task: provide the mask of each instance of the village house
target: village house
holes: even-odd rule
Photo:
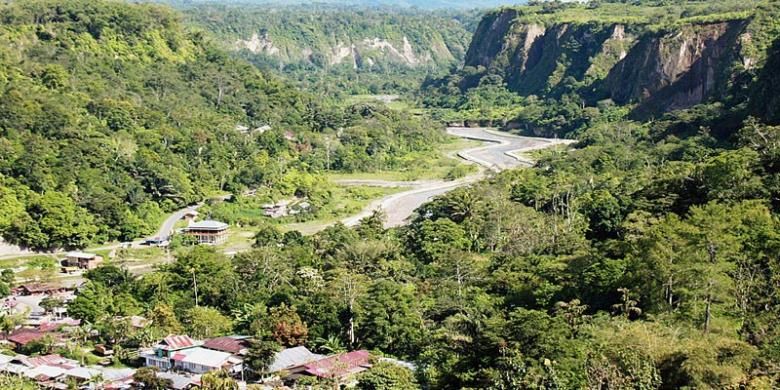
[[[45,332],[41,332],[35,329],[22,328],[14,331],[9,334],[5,337],[5,340],[12,345],[13,349],[18,351],[19,350],[32,342],[40,340],[44,338],[46,334]]]
[[[301,347],[286,348],[278,352],[274,355],[274,359],[268,367],[268,372],[272,374],[278,374],[273,377],[294,375],[304,371],[306,364],[326,358],[326,356],[313,353],[306,347],[300,346]]]
[[[235,348],[225,340],[212,341],[212,347],[217,346],[231,349],[230,352],[206,348],[203,343],[198,342],[187,336],[168,336],[149,351],[142,352],[140,356],[145,360],[145,365],[156,367],[162,371],[184,371],[195,374],[200,374],[217,370],[224,370],[236,374],[243,370],[243,361],[237,354],[245,351],[239,349],[234,353]]]
[[[222,370],[233,374],[240,373],[242,369],[243,362],[240,358],[236,358],[230,353],[212,350],[200,347],[196,347],[190,349],[182,350],[175,353],[172,358],[173,362],[173,369],[179,371],[184,371],[195,374],[203,374],[211,371]]]
[[[190,376],[182,375],[171,372],[158,372],[157,375],[158,378],[165,379],[170,381],[170,388],[174,390],[184,390],[194,388],[199,386],[200,376]]]
[[[61,262],[66,271],[70,268],[75,268],[83,270],[88,270],[93,269],[103,262],[103,257],[97,255],[93,253],[89,253],[78,251],[67,253],[65,259]]]
[[[145,366],[149,366],[156,367],[162,371],[169,371],[173,366],[173,358],[174,354],[180,351],[197,347],[201,345],[187,335],[172,335],[167,337],[149,350],[141,352],[139,356],[145,360]]]
[[[126,368],[86,367],[74,360],[65,358],[57,354],[51,354],[42,356],[30,357],[23,355],[17,355],[13,356],[0,354],[0,372],[29,378],[35,382],[39,388],[54,389],[69,389],[75,383],[79,388],[128,389],[132,388],[134,369]]]
[[[192,237],[200,244],[218,245],[224,243],[226,240],[228,232],[228,225],[222,222],[210,220],[205,220],[190,224],[187,228],[184,229],[184,234]]]
[[[273,218],[280,218],[288,215],[288,209],[289,201],[281,201],[277,203],[272,203],[264,204],[261,206],[263,210],[265,216]]]
[[[249,336],[224,336],[206,340],[202,346],[205,348],[217,351],[226,352],[238,356],[244,356],[247,354],[249,347]]]
[[[342,384],[347,384],[353,381],[356,375],[371,368],[370,357],[370,353],[365,350],[355,351],[331,356],[305,364],[299,374],[334,380]]]
[[[63,293],[73,289],[59,284],[49,283],[31,283],[29,284],[25,284],[20,286],[12,291],[17,295],[27,296],[34,295],[51,295]]]

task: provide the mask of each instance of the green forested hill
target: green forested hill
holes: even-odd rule
[[[504,5],[521,4],[525,1],[487,0],[313,0],[205,0],[164,0],[165,2],[176,5],[209,4],[256,4],[268,6],[275,6],[287,4],[304,4],[308,5],[317,4],[331,4],[361,6],[364,7],[371,6],[414,7],[425,9],[451,9],[456,8],[461,9],[484,8],[489,8]],[[161,0],[149,0],[158,2]]]
[[[163,211],[189,203],[208,193],[235,185],[236,173],[257,154],[235,129],[236,123],[296,126],[302,124],[303,95],[217,50],[202,35],[186,32],[174,11],[156,6],[129,6],[116,2],[71,1],[16,1],[0,6],[0,156],[0,210],[0,230],[6,239],[35,247],[80,246],[93,239],[128,238],[147,232]]]
[[[409,90],[427,74],[433,72],[444,72],[462,63],[477,16],[477,11],[456,12],[367,8],[317,4],[304,6],[203,5],[183,8],[190,20],[218,37],[225,49],[235,51],[262,69],[282,72],[287,77],[300,80],[302,85],[330,92],[361,93]]]
[[[34,0],[0,4],[0,235],[9,241],[40,248],[83,246],[90,242],[134,238],[153,232],[162,213],[219,192],[261,185],[293,192],[300,190],[298,172],[324,168],[323,133],[343,126],[343,140],[333,134],[333,169],[366,170],[378,163],[392,167],[398,154],[431,146],[419,139],[428,139],[438,128],[369,108],[331,109],[322,100],[316,101],[217,47],[203,33],[193,32],[181,24],[179,14],[165,7],[90,0]],[[373,141],[398,146],[380,157],[369,157]],[[272,126],[270,132],[244,134],[236,128],[254,128]],[[373,121],[370,130],[360,126],[362,120]],[[407,124],[387,128],[386,123]]]

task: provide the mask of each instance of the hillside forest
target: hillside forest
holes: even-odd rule
[[[110,262],[85,274],[86,282],[67,312],[98,330],[97,340],[126,350],[149,345],[165,335],[185,333],[201,338],[235,334],[253,335],[248,364],[258,374],[267,367],[269,356],[284,347],[304,345],[320,353],[362,350],[414,363],[414,371],[385,367],[356,378],[357,389],[770,389],[780,387],[780,75],[780,2],[775,0],[542,2],[485,12],[461,64],[443,75],[429,75],[409,100],[415,109],[391,109],[380,104],[335,104],[319,89],[300,89],[300,78],[256,67],[215,40],[223,27],[212,33],[164,6],[81,0],[36,0],[0,5],[0,232],[6,239],[36,247],[75,246],[138,234],[166,212],[213,194],[256,187],[287,193],[327,193],[327,185],[317,179],[324,171],[371,172],[382,166],[404,165],[406,153],[429,150],[444,139],[444,122],[497,125],[514,133],[576,139],[574,146],[534,152],[534,168],[509,170],[441,195],[420,207],[408,225],[386,229],[379,211],[350,228],[338,223],[310,236],[268,224],[255,227],[252,249],[229,256],[208,246],[183,246],[174,250],[170,261],[141,276]],[[144,315],[153,325],[133,331],[121,317]],[[332,389],[331,380],[311,380],[298,387]],[[244,134],[236,126],[271,126],[269,131]],[[33,353],[62,352],[42,342]],[[116,353],[118,364],[133,364],[130,354]],[[332,156],[324,146],[327,138],[338,141]]]

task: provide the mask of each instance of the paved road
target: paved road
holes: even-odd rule
[[[348,226],[356,225],[363,218],[371,214],[376,210],[381,209],[387,214],[386,227],[395,227],[403,225],[418,207],[436,197],[457,188],[477,181],[485,177],[485,170],[490,170],[496,172],[507,169],[532,166],[534,162],[521,154],[526,152],[545,148],[559,144],[567,144],[576,141],[566,140],[516,136],[505,133],[501,133],[489,128],[448,128],[447,133],[464,138],[482,141],[490,144],[460,151],[457,155],[468,162],[479,164],[482,169],[477,173],[455,181],[426,181],[410,182],[403,186],[410,186],[410,190],[388,196],[373,202],[359,214],[345,218],[341,222]],[[354,181],[359,185],[377,185],[400,186],[398,182],[384,182],[380,180]]]
[[[170,215],[163,223],[155,236],[149,238],[159,237],[165,239],[169,238],[172,234],[176,223],[184,217],[188,212],[197,210],[202,204],[199,204],[191,206],[179,210]]]
[[[354,226],[363,218],[372,214],[375,210],[382,209],[387,215],[386,227],[394,227],[403,225],[418,207],[435,197],[457,188],[477,181],[485,177],[487,170],[496,172],[507,169],[531,166],[534,162],[520,153],[546,148],[558,144],[567,144],[575,141],[567,140],[515,136],[487,128],[447,128],[448,133],[459,137],[486,142],[487,145],[468,149],[457,152],[457,156],[469,163],[476,163],[481,167],[477,173],[455,181],[429,180],[406,182],[374,180],[344,180],[341,184],[362,185],[372,185],[390,187],[409,187],[409,190],[384,197],[373,202],[358,214],[345,218],[341,222],[348,226]],[[173,213],[165,220],[154,237],[168,237],[173,232],[175,225],[188,211],[197,209],[200,204],[184,208]],[[17,247],[8,246],[4,248],[0,244],[0,259],[37,254],[33,252],[24,251]],[[91,250],[108,250],[118,248],[121,244],[111,244]],[[307,229],[306,234],[324,229],[328,224],[311,229]],[[132,246],[140,246],[145,239],[133,241]],[[227,199],[231,195],[225,195],[222,199]]]
[[[199,203],[176,211],[167,217],[163,222],[155,235],[150,236],[146,238],[140,238],[130,243],[130,247],[142,247],[147,240],[160,237],[167,238],[171,236],[177,222],[182,219],[187,212],[197,210],[203,203]],[[27,250],[0,242],[0,259],[22,257],[38,255],[63,255],[66,251],[60,250],[49,252],[40,252]],[[92,251],[100,251],[117,249],[121,247],[122,243],[112,243],[98,247],[88,248]]]
[[[554,145],[572,143],[576,141],[570,140],[517,136],[506,133],[502,133],[490,128],[468,128],[454,127],[446,129],[448,133],[464,138],[493,143],[487,146],[474,148],[458,152],[459,156],[467,160],[475,162],[496,172],[507,169],[533,165],[534,161],[521,153],[547,148]]]

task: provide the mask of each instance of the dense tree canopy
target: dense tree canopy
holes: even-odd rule
[[[93,242],[134,239],[154,232],[164,213],[221,192],[263,187],[287,196],[306,195],[320,204],[328,201],[328,192],[316,187],[311,173],[326,170],[353,171],[387,169],[403,166],[406,153],[427,150],[442,137],[437,124],[367,104],[346,108],[319,101],[219,49],[203,32],[193,31],[179,22],[179,15],[167,8],[151,5],[128,5],[112,2],[34,0],[0,5],[0,162],[0,234],[5,240],[37,248],[79,248]]]

